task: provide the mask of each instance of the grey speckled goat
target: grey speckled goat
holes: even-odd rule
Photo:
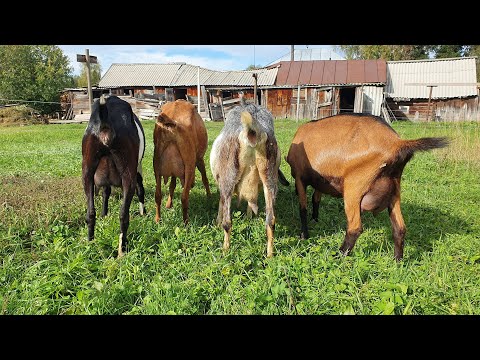
[[[251,218],[252,212],[257,214],[258,210],[257,200],[260,187],[263,183],[266,211],[267,257],[273,256],[273,238],[275,222],[274,207],[279,178],[283,185],[289,185],[279,168],[281,156],[274,133],[274,124],[272,115],[266,108],[253,104],[246,105],[242,99],[241,105],[235,107],[228,113],[222,130],[213,143],[210,155],[210,166],[215,181],[218,185],[220,195],[217,224],[222,226],[224,230],[224,240],[223,249],[228,250],[230,246],[231,222],[231,200],[234,193],[238,195],[238,202],[245,199],[248,203],[247,216]]]

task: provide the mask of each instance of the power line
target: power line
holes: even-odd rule
[[[62,104],[62,102],[57,102],[39,101],[33,101],[23,100],[5,99],[0,99],[0,101],[18,102],[33,103],[41,103],[58,104]]]

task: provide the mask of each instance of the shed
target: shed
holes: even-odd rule
[[[198,85],[200,85],[200,113],[205,117],[215,120],[223,119],[226,111],[224,107],[235,104],[239,99],[239,93],[243,92],[246,99],[254,98],[255,81],[253,75],[257,73],[257,87],[274,85],[278,68],[262,69],[246,71],[216,71],[184,63],[154,64],[137,64],[112,64],[101,79],[99,83],[99,88],[108,90],[111,94],[123,96],[129,95],[139,100],[148,100],[155,101],[157,105],[161,105],[164,101],[173,101],[179,99],[187,99],[197,106],[198,102]],[[262,102],[261,89],[257,91],[258,102]]]
[[[387,103],[397,118],[416,120],[436,119],[441,120],[480,120],[478,97],[479,88],[476,79],[476,57],[463,57],[459,58],[429,59],[420,60],[394,61],[387,61],[387,84],[385,88],[385,96]]]
[[[84,88],[66,88],[61,91],[60,98],[61,110],[61,120],[71,120],[80,115],[90,113],[89,100],[88,91],[86,87]],[[105,91],[96,87],[92,87],[92,93],[93,99],[101,97],[99,96]],[[86,116],[86,122],[88,119]]]
[[[380,60],[324,60],[302,61],[282,61],[271,66],[279,67],[274,86],[268,87],[268,92],[266,93],[268,109],[277,117],[316,119],[340,113],[356,112],[354,113],[364,112],[379,116],[382,115],[383,91],[387,79],[386,74],[386,61]]]

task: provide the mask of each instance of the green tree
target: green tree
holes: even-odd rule
[[[466,45],[432,45],[431,51],[433,54],[434,58],[451,58],[467,56],[470,50],[470,46]]]
[[[476,68],[477,82],[480,82],[480,45],[470,45],[468,46],[468,50],[465,55],[466,56],[476,56]]]
[[[99,62],[95,64],[90,64],[90,75],[91,85],[93,86],[97,86],[101,78],[101,65]],[[87,67],[86,63],[82,63],[82,68],[80,74],[76,79],[76,85],[79,87],[87,87],[88,85],[87,71]]]
[[[262,66],[258,65],[252,65],[254,64],[250,65],[244,70],[254,70],[262,68]]]
[[[430,46],[428,45],[338,45],[333,47],[335,51],[342,52],[347,59],[383,59],[387,61],[422,59],[428,58]]]
[[[73,86],[72,70],[68,57],[64,55],[62,50],[57,45],[0,45],[0,97],[3,99],[32,102],[27,104],[42,114],[50,114],[60,109],[59,99],[60,91],[67,87]]]

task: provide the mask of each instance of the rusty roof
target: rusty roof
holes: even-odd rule
[[[332,85],[386,84],[387,78],[387,68],[386,61],[381,59],[375,60],[324,60],[302,61],[282,61],[270,67],[278,66],[278,71],[275,85],[284,87],[301,85],[323,85],[327,86]]]

